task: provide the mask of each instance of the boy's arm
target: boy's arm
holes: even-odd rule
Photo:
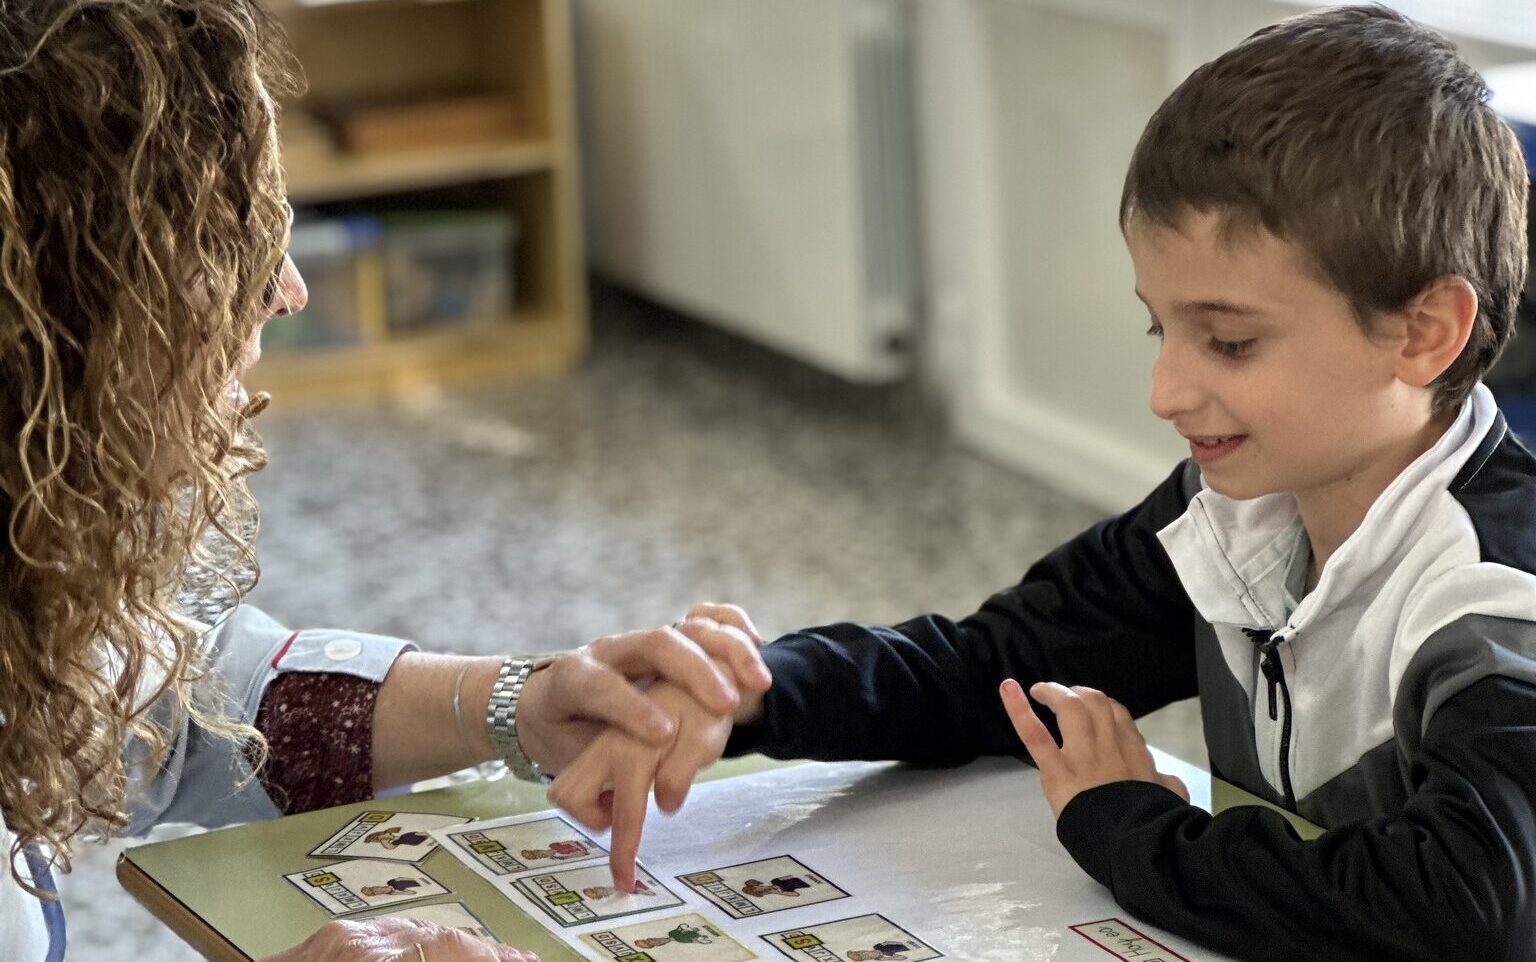
[[[1128,910],[1160,926],[1246,960],[1447,959],[1529,960],[1536,945],[1536,685],[1495,674],[1465,688],[1437,709],[1411,762],[1416,791],[1399,817],[1358,821],[1304,843],[1280,815],[1267,809],[1242,806],[1211,817],[1154,783],[1122,781],[1083,791],[1065,805],[1057,833],[1072,856]]]
[[[1106,690],[1138,715],[1197,693],[1192,635],[1197,616],[1156,534],[1185,511],[1199,478],[1186,462],[1132,511],[1095,526],[1036,563],[1018,585],[994,595],[977,613],[957,623],[932,614],[888,628],[838,624],[793,633],[762,649],[774,680],[755,721],[737,726],[726,754],[760,751],[779,758],[848,759],[897,759],[933,764],[960,764],[982,754],[1018,754],[1021,750],[996,691],[1002,678],[1015,677],[1026,687],[1040,679]]]

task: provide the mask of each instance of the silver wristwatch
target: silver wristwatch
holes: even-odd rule
[[[504,758],[510,772],[519,780],[546,783],[553,780],[525,752],[520,742],[517,730],[517,707],[523,688],[530,674],[548,666],[554,659],[554,655],[525,655],[508,657],[503,661],[492,689],[487,708],[486,722],[488,735],[493,747]]]

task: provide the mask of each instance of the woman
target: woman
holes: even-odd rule
[[[273,99],[297,88],[279,24],[251,0],[33,0],[0,3],[0,519],[0,841],[12,862],[0,879],[0,959],[34,962],[62,958],[65,928],[51,879],[77,840],[177,820],[213,825],[330,805],[497,757],[486,709],[509,660],[425,655],[399,640],[347,632],[290,631],[238,601],[255,582],[256,509],[242,479],[265,462],[249,423],[266,398],[247,399],[237,380],[258,355],[260,327],[268,317],[302,309],[307,292],[285,251],[288,229]],[[739,689],[768,685],[749,624],[723,608],[674,627],[601,639],[530,674],[514,714],[523,752],[548,768],[561,768],[609,723],[661,745],[673,724],[629,679],[662,676],[720,715],[734,707]],[[273,962],[524,960],[528,955],[456,932],[395,920],[330,923]]]

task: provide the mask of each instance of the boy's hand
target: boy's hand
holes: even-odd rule
[[[594,831],[612,827],[610,861],[615,887],[622,892],[631,892],[635,877],[635,863],[653,782],[658,807],[671,814],[680,808],[697,773],[720,758],[734,725],[730,716],[717,714],[698,704],[687,692],[665,682],[651,687],[647,695],[674,721],[674,737],[661,747],[643,742],[614,727],[603,732],[559,775],[548,790],[548,800]]]
[[[736,635],[745,643],[726,647],[725,652],[731,656],[729,665],[734,674],[741,699],[734,713],[735,724],[747,724],[757,721],[762,712],[763,697],[772,684],[772,677],[758,650],[766,643],[744,609],[731,604],[701,603],[693,606],[675,628],[697,637],[699,632]],[[710,653],[718,661],[725,662],[712,648]]]
[[[1084,790],[1118,781],[1137,780],[1162,784],[1188,801],[1188,789],[1178,777],[1159,773],[1146,744],[1126,707],[1098,690],[1085,687],[1069,688],[1051,681],[1033,685],[1029,694],[1056,714],[1063,741],[1060,747],[1034,712],[1020,685],[1010,678],[1001,685],[1002,700],[1015,729],[1039,769],[1047,801],[1057,818],[1070,800]]]
[[[683,620],[665,627],[604,637],[558,657],[545,669],[530,674],[518,705],[518,727],[524,750],[546,770],[561,772],[607,727],[620,728],[653,745],[668,744],[674,735],[665,713],[648,699],[642,688],[656,678],[677,683],[718,714],[727,715],[757,705],[772,679],[757,650],[763,641],[743,611],[732,605],[696,605]]]

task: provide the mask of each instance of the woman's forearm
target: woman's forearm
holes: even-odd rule
[[[380,688],[373,718],[372,752],[374,790],[380,790],[435,777],[496,758],[486,730],[485,711],[502,659],[498,657],[465,657],[408,652],[399,656]],[[453,713],[454,686],[461,671],[465,669],[460,696],[462,733]]]
[[[636,687],[636,682],[660,679],[672,682],[713,712],[745,723],[756,719],[771,678],[759,652],[755,632],[738,609],[717,605],[695,608],[708,614],[670,626],[604,637],[562,655],[528,677],[518,702],[518,733],[524,750],[534,761],[553,771],[577,757],[600,731],[611,724],[650,744],[662,744],[673,734],[668,717]],[[434,777],[497,757],[486,728],[486,710],[503,657],[471,658],[408,652],[398,656],[378,692],[372,731],[373,787],[378,790]],[[453,703],[454,684],[465,667],[461,696],[462,733],[455,721]]]

